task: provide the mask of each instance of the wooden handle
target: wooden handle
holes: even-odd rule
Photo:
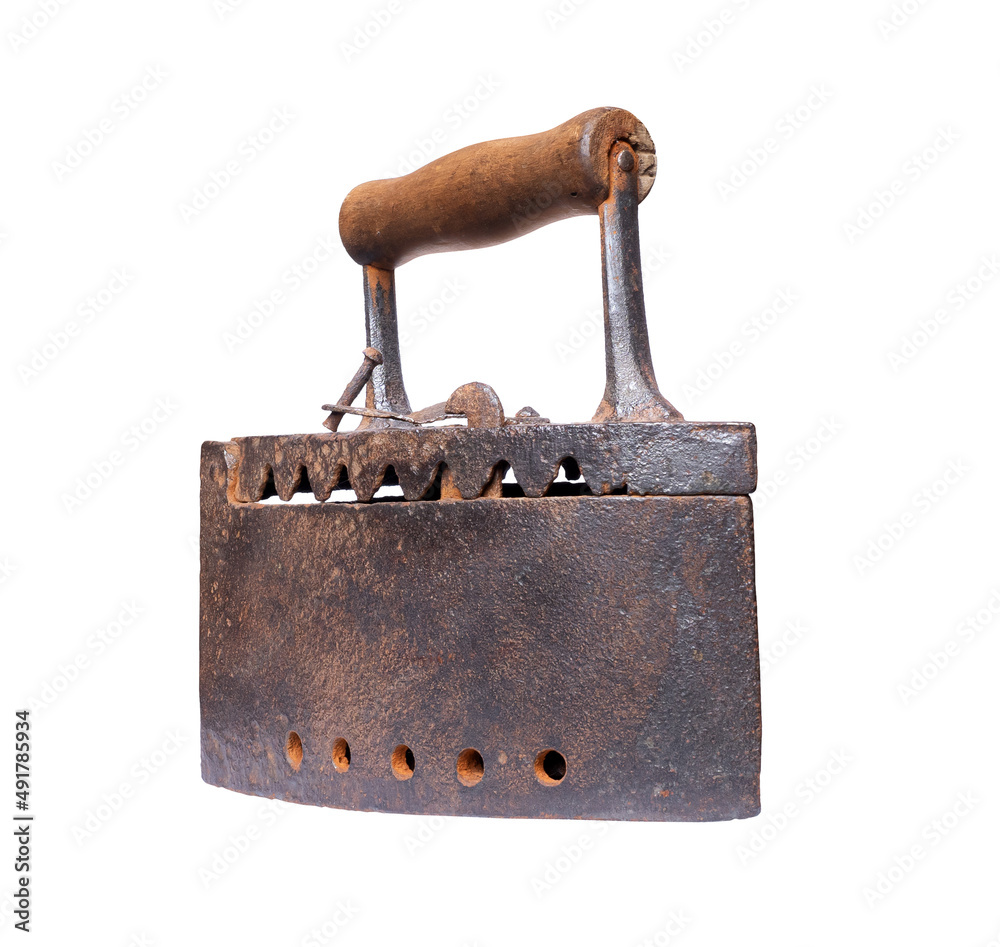
[[[442,157],[401,178],[370,181],[351,190],[340,211],[340,234],[346,250],[356,263],[391,270],[423,254],[484,247],[502,243],[560,219],[596,213],[609,192],[609,151],[616,140],[628,140],[638,159],[639,201],[645,197],[654,181],[656,164],[654,144],[644,126],[629,112],[614,107],[589,110],[548,131],[529,136],[496,140],[473,145]]]

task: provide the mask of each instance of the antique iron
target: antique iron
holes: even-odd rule
[[[756,440],[751,423],[690,423],[659,393],[650,356],[640,268],[638,206],[655,180],[655,148],[644,126],[628,111],[604,108],[586,112],[546,133],[466,147],[399,179],[368,182],[350,192],[339,215],[343,245],[363,270],[367,342],[363,364],[327,417],[325,434],[241,437],[202,445],[200,659],[203,778],[216,786],[300,803],[356,809],[446,815],[720,821],[759,813],[760,705],[751,494],[756,484]],[[508,417],[494,389],[479,383],[465,385],[431,408],[412,411],[403,382],[397,336],[394,269],[421,254],[494,245],[555,220],[596,213],[601,222],[606,358],[606,392],[591,423],[553,424],[528,407]],[[357,430],[338,431],[344,414],[361,415]],[[354,490],[349,502],[326,502],[334,491]],[[387,484],[400,487],[403,497],[375,496]],[[311,493],[315,502],[289,503],[295,493]],[[365,407],[352,404],[365,388]]]

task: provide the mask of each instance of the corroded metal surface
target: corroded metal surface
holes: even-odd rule
[[[363,268],[367,341],[364,363],[329,410],[328,434],[246,437],[202,446],[201,627],[202,768],[206,781],[235,790],[317,805],[427,814],[707,821],[747,817],[759,812],[760,710],[751,494],[756,484],[756,445],[753,425],[687,422],[659,391],[653,370],[643,301],[637,211],[654,169],[652,141],[633,115],[599,108],[542,135],[472,146],[397,181],[374,182],[354,190],[341,211],[341,238]],[[496,391],[475,381],[428,408],[412,411],[400,367],[394,268],[422,253],[492,245],[522,232],[511,210],[539,199],[533,226],[581,213],[598,213],[601,222],[607,385],[596,415],[589,424],[553,424],[528,407],[507,418]],[[312,503],[260,502],[298,493],[312,494]],[[361,414],[358,430],[338,432],[344,414]],[[376,494],[381,486],[399,484],[403,499]],[[425,426],[460,417],[465,425]],[[366,404],[353,406],[365,386]]]
[[[202,463],[202,767],[206,781],[240,791],[318,805],[398,812],[493,816],[679,820],[731,819],[757,814],[760,729],[751,501],[743,496],[584,496],[301,505],[238,503],[229,492],[227,444],[206,443]]]
[[[383,363],[383,357],[377,349],[368,346],[364,351],[362,364],[348,384],[339,400],[340,404],[323,407],[332,412],[322,424],[330,431],[336,434],[345,412],[337,410],[339,406],[351,406],[355,399],[368,384],[375,368]]]
[[[605,344],[606,382],[604,395],[593,418],[596,423],[621,420],[640,421],[683,421],[681,413],[661,394],[656,382],[649,345],[641,271],[638,214],[639,197],[635,154],[627,142],[618,141],[611,150],[609,195],[600,207]]]
[[[525,497],[540,497],[550,488],[565,457],[574,459],[591,493],[748,495],[756,485],[756,448],[753,424],[675,422],[559,425],[531,424],[485,429],[460,427],[360,430],[341,435],[328,434],[242,437],[230,442],[236,465],[232,473],[235,499],[246,502],[263,499],[272,483],[274,492],[286,501],[298,490],[311,490],[318,499],[327,499],[336,486],[352,488],[360,500],[369,501],[382,483],[399,483],[407,499],[417,500],[428,492],[443,465],[448,468],[463,498],[478,497],[500,463],[512,468]],[[393,467],[394,477],[384,480],[387,467]]]

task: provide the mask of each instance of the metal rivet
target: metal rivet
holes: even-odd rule
[[[625,172],[629,172],[633,170],[635,163],[634,153],[629,149],[624,149],[618,153],[617,163],[620,169]]]

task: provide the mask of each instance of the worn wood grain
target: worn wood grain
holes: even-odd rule
[[[560,219],[596,213],[608,194],[609,153],[615,140],[628,140],[638,156],[639,200],[643,199],[653,184],[656,165],[654,144],[642,123],[627,110],[600,107],[583,113],[550,130],[534,135],[483,142],[442,157],[401,178],[370,181],[352,189],[340,211],[340,236],[350,256],[359,264],[391,269],[427,253],[478,248],[502,243]]]

